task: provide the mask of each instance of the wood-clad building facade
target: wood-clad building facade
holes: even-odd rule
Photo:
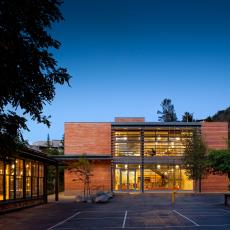
[[[91,181],[91,186],[93,191],[104,190],[112,190],[116,192],[144,192],[177,190],[182,191],[194,191],[194,182],[189,180],[187,176],[181,159],[185,148],[184,141],[192,136],[194,129],[198,131],[209,149],[226,149],[228,137],[228,123],[224,122],[145,122],[144,118],[139,117],[123,118],[115,118],[115,122],[65,122],[65,134],[64,153],[63,160],[70,161],[78,160],[79,157],[84,154],[92,162],[93,174]],[[201,181],[202,192],[220,192],[227,191],[227,176],[223,175],[209,175]],[[73,176],[65,169],[65,194],[76,194],[82,190],[81,184],[73,181]]]

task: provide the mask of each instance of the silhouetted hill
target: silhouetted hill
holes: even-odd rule
[[[226,108],[228,109],[218,111],[218,112],[211,117],[209,117],[205,120],[209,120],[211,118],[212,121],[226,121],[230,122],[230,107]]]

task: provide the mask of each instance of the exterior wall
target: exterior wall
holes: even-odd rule
[[[228,123],[226,122],[203,122],[201,128],[202,135],[204,139],[204,140],[207,145],[209,149],[227,149],[228,145],[227,140],[228,142]]]
[[[226,192],[228,189],[228,179],[227,175],[213,175],[211,174],[206,177],[208,178],[202,179],[201,191],[204,192]]]
[[[94,195],[97,191],[110,191],[111,189],[111,165],[110,161],[93,161],[92,164],[93,171],[92,172],[93,175],[91,179],[91,191]],[[78,194],[82,195],[83,191],[83,185],[81,181],[72,181],[77,177],[74,173],[70,173],[67,169],[64,173],[65,185],[65,195],[74,195]]]
[[[111,154],[111,123],[65,123],[65,145],[64,151],[66,155],[81,155],[84,153],[87,155],[106,155]],[[203,122],[201,125],[201,130],[202,136],[209,149],[227,149],[228,129],[228,122]],[[112,177],[111,174],[111,162],[102,160],[92,160],[93,173],[94,175],[91,181],[91,185],[93,192],[101,190],[110,190]],[[227,187],[228,181],[226,175],[209,175],[204,179],[202,181],[202,192],[222,192],[227,191]],[[69,173],[66,169],[65,174],[65,195],[75,195],[83,190],[81,182],[73,181],[74,175]],[[144,118],[116,118],[114,122],[143,122],[144,126]]]
[[[145,122],[145,118],[143,117],[116,117],[115,120],[115,122]]]
[[[101,154],[111,154],[111,123],[65,123],[65,130],[64,153],[67,154],[81,154],[85,153],[86,154],[96,154],[94,155]]]
[[[228,123],[226,122],[203,122],[202,125],[201,129],[202,135],[206,144],[207,144],[208,149],[227,149],[228,145],[227,140],[228,142]],[[202,186],[201,188],[202,192],[226,192],[228,189],[228,180],[227,175],[215,175],[209,174],[206,179],[202,179]]]

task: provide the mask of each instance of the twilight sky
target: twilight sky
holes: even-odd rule
[[[52,104],[44,107],[44,114],[51,115],[52,127],[49,129],[43,125],[38,125],[34,122],[29,121],[30,132],[24,132],[24,137],[31,143],[38,140],[46,140],[48,132],[51,139],[60,139],[64,132],[64,121],[112,121],[115,116],[143,116],[148,121],[158,121],[157,111],[160,107],[161,101],[165,98],[172,99],[178,118],[186,111],[193,112],[196,119],[204,118],[230,106],[230,95],[229,91],[230,79],[230,0],[224,0],[128,0],[65,0],[62,11],[66,21],[54,25],[52,32],[53,36],[62,43],[62,47],[54,53],[60,65],[67,68],[72,76],[71,86],[57,87],[56,96]]]

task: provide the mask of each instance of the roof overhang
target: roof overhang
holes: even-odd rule
[[[83,155],[71,154],[66,154],[64,155],[57,155],[49,156],[52,158],[58,161],[65,161],[78,160],[82,158],[83,156]],[[112,155],[110,154],[104,154],[100,155],[84,155],[84,156],[85,159],[90,160],[112,160]]]

